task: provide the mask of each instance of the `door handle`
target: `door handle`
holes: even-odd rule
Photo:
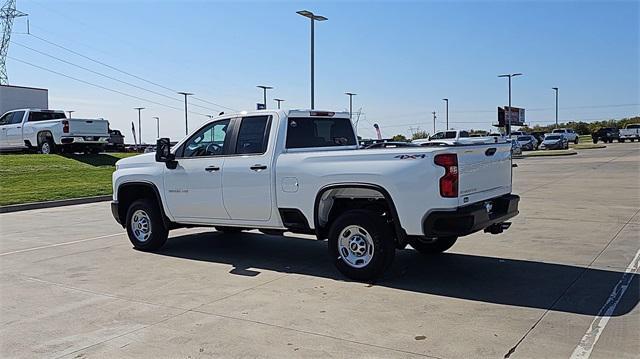
[[[250,167],[250,169],[254,171],[259,171],[267,169],[267,166],[265,165],[256,164]]]
[[[213,166],[209,166],[205,168],[205,171],[210,172],[212,172],[220,170],[220,167],[212,165]]]

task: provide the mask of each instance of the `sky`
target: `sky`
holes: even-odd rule
[[[354,92],[354,112],[359,112],[358,133],[364,137],[375,137],[374,123],[378,123],[385,138],[401,133],[408,136],[418,128],[433,133],[432,111],[436,111],[436,130],[445,129],[445,97],[449,99],[449,127],[459,129],[489,129],[497,120],[497,107],[508,104],[507,80],[496,76],[505,73],[524,73],[512,82],[512,105],[526,108],[526,123],[545,125],[555,121],[555,94],[551,87],[559,87],[559,121],[622,118],[640,114],[640,2],[534,1],[409,1],[253,1],[91,1],[17,0],[17,9],[29,14],[30,36],[24,18],[15,20],[7,65],[10,85],[48,88],[50,109],[75,110],[74,117],[105,118],[131,140],[131,121],[138,122],[135,107],[146,107],[142,112],[142,141],[152,143],[157,138],[154,116],[160,117],[160,135],[177,140],[184,135],[183,99],[176,91],[196,93],[189,101],[189,130],[209,121],[205,115],[253,109],[262,99],[262,91],[255,86],[269,84],[268,107],[276,107],[273,97],[284,99],[283,108],[310,108],[310,22],[295,11],[307,9],[329,18],[315,26],[315,108],[348,111],[347,91]]]

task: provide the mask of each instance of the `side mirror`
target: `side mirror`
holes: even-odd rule
[[[166,163],[168,169],[175,169],[177,165],[177,161],[175,159],[175,154],[170,152],[170,138],[161,138],[157,140],[156,147],[156,151],[155,158],[156,162],[162,162]]]

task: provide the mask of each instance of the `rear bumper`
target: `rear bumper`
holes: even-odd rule
[[[122,222],[120,218],[119,211],[119,206],[118,201],[112,201],[111,204],[111,211],[114,218],[118,223],[122,225]]]
[[[94,136],[67,136],[65,137],[61,137],[60,142],[63,144],[91,144],[100,145],[108,143],[108,137]]]
[[[423,221],[423,232],[425,236],[462,236],[470,234],[489,227],[494,224],[503,222],[519,214],[518,205],[520,197],[516,195],[508,194],[485,201],[462,207],[460,207],[453,211],[435,211],[430,213]],[[487,210],[489,203],[491,206],[491,211]]]

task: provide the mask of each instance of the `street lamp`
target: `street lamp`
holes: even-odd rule
[[[270,86],[258,85],[257,88],[261,88],[263,91],[263,103],[266,110],[267,106],[267,96],[266,94],[267,90],[272,89],[274,88]]]
[[[313,14],[311,11],[304,10],[300,11],[295,12],[302,16],[306,17],[310,19],[311,27],[311,109],[314,109],[314,25],[315,21],[324,21],[328,20],[326,17]]]
[[[511,132],[511,78],[514,77],[522,75],[522,73],[515,73],[513,74],[508,74],[498,75],[498,77],[508,77],[508,108],[509,106],[508,116],[506,110],[505,112],[505,116],[507,116],[506,134],[509,136]]]
[[[349,110],[350,120],[352,120],[352,100],[353,96],[357,95],[356,93],[346,92],[344,93],[349,96]]]
[[[133,108],[138,111],[138,143],[141,144],[142,144],[141,131],[141,110],[146,109],[143,107],[135,107],[137,108]]]
[[[441,99],[446,102],[446,126],[445,130],[449,130],[449,126],[448,107],[449,100],[450,99],[446,98]]]
[[[188,118],[187,101],[187,97],[193,95],[193,93],[185,92],[178,92],[178,94],[180,94],[184,96],[185,123],[185,134],[188,135]]]
[[[554,87],[552,88],[555,92],[555,127],[558,128],[558,92],[559,88],[558,87]]]
[[[77,112],[73,110],[66,111],[68,112],[68,118],[70,119],[72,115],[73,112]]]
[[[160,137],[159,130],[160,129],[159,122],[159,117],[155,116],[157,117],[152,117],[156,120],[157,130],[157,139],[161,138]]]
[[[285,100],[277,98],[273,98],[275,99],[273,100],[277,102],[277,108],[280,109],[281,107],[281,102],[284,102]]]

